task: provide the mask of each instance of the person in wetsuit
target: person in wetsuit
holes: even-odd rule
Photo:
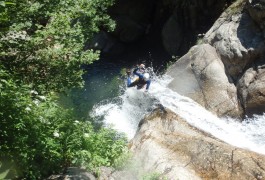
[[[137,86],[137,89],[141,89],[145,87],[143,86],[146,86],[146,90],[144,91],[148,91],[149,88],[151,83],[150,77],[149,73],[145,72],[145,66],[146,65],[142,64],[141,65],[134,69],[133,74],[137,75],[138,77],[137,79],[132,82],[132,80],[130,76],[130,71],[127,71],[128,76],[127,81],[127,87],[132,87]]]

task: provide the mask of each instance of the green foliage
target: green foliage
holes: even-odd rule
[[[1,13],[1,22],[5,21],[3,29],[1,32],[0,50],[0,63],[12,72],[17,72],[17,78],[22,80],[28,84],[32,84],[33,87],[40,92],[46,92],[51,90],[56,91],[62,91],[67,88],[75,86],[81,86],[83,83],[81,76],[83,73],[80,67],[81,64],[88,64],[99,58],[99,52],[85,49],[85,43],[101,28],[113,30],[115,25],[106,13],[107,7],[112,4],[112,0],[79,0],[75,1],[69,0],[53,0],[39,1],[13,0],[11,3],[16,5],[4,6],[5,13]]]
[[[199,45],[204,43],[203,38],[204,37],[197,37],[196,45]]]
[[[225,11],[230,17],[234,15],[235,14],[239,13],[239,12],[243,11],[244,8],[246,3],[246,0],[233,0],[232,3],[232,5],[228,7]]]
[[[95,131],[92,125],[88,122],[75,119],[72,110],[65,109],[58,105],[56,93],[83,84],[81,65],[91,63],[99,58],[99,53],[85,47],[86,42],[101,28],[111,30],[115,27],[113,22],[106,13],[108,7],[112,4],[112,0],[41,0],[37,1],[19,0],[10,0],[8,1],[0,1],[0,119],[0,164],[10,164],[11,169],[0,167],[0,177],[13,178],[40,179],[52,173],[57,172],[68,166],[84,166],[90,169],[100,166],[110,166],[115,164],[116,160],[125,150],[126,139],[112,129],[106,128]]]
[[[1,139],[1,143],[0,147],[1,153],[1,159],[7,159],[15,164],[17,168],[16,170],[17,176],[23,175],[23,177],[31,179],[41,178],[71,165],[84,166],[90,169],[100,166],[109,166],[113,165],[115,161],[125,150],[126,143],[125,138],[111,129],[105,128],[100,129],[99,132],[95,132],[92,126],[89,122],[73,120],[72,111],[63,109],[54,102],[53,95],[43,96],[38,95],[36,91],[30,91],[31,87],[21,84],[18,86],[7,72],[1,69],[0,74],[0,90],[1,94],[0,99],[0,111],[1,127],[0,131]]]
[[[4,29],[4,28],[8,22],[9,20],[8,12],[7,10],[8,6],[12,5],[16,5],[14,3],[10,2],[0,1],[0,23],[1,25],[0,29]]]
[[[133,162],[131,162],[132,157],[132,153],[128,151],[124,151],[119,157],[115,159],[114,164],[115,169],[119,170],[123,170],[128,167],[128,164]]]
[[[172,58],[167,62],[165,67],[167,67],[163,70],[165,71],[176,62],[178,61],[180,57],[178,56],[172,56]]]
[[[145,175],[140,179],[144,180],[166,180],[166,178],[164,178],[161,174],[156,172],[151,172],[153,173],[149,173]]]

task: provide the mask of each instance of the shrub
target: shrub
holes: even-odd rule
[[[53,95],[41,96],[35,91],[32,91],[30,86],[19,84],[18,86],[7,72],[1,69],[0,74],[0,90],[1,94],[0,99],[0,111],[1,127],[0,131],[1,139],[0,149],[1,151],[1,159],[7,159],[16,165],[16,176],[20,176],[31,179],[35,179],[42,178],[54,172],[57,172],[71,165],[84,166],[90,169],[100,166],[111,166],[114,162],[123,152],[126,146],[126,140],[113,129],[102,128],[97,133],[89,122],[75,120],[71,110],[67,110],[62,108],[56,104]]]
[[[1,25],[0,32],[0,117],[1,124],[0,133],[0,166],[5,162],[14,164],[12,171],[15,177],[30,179],[39,179],[71,165],[82,166],[92,169],[97,166],[103,165],[108,166],[112,165],[117,157],[125,150],[125,138],[113,130],[104,128],[96,132],[90,123],[82,120],[76,120],[72,110],[62,108],[57,104],[56,93],[78,86],[83,86],[81,65],[91,63],[99,58],[99,53],[85,48],[85,44],[100,28],[110,30],[114,29],[114,23],[106,13],[107,9],[113,2],[112,0],[48,0],[42,1],[10,0],[8,1],[0,1],[0,21]]]
[[[23,80],[26,84],[30,84],[39,92],[45,93],[51,91],[63,91],[67,88],[71,88],[75,86],[80,86],[84,83],[81,77],[83,73],[80,64],[89,64],[99,58],[99,52],[87,49],[85,49],[85,43],[90,40],[94,33],[98,32],[100,28],[111,30],[115,27],[113,22],[106,13],[108,7],[113,3],[112,0],[78,0],[74,1],[70,0],[48,0],[42,1],[10,0],[10,5],[1,6],[0,2],[0,9],[4,10],[0,15],[0,22],[4,25],[0,32],[1,37],[0,46],[0,63],[6,67],[12,73],[17,72],[17,79]]]

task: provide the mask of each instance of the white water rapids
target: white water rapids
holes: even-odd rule
[[[168,89],[167,86],[170,81],[169,77],[164,76],[153,80],[152,81],[149,92],[145,93],[134,88],[128,88],[117,98],[110,100],[101,102],[95,105],[90,113],[91,116],[96,117],[103,117],[103,120],[106,125],[112,125],[114,129],[125,133],[130,140],[135,135],[139,121],[159,103],[173,111],[186,120],[191,125],[211,134],[217,138],[232,145],[260,153],[265,155],[265,115],[257,115],[252,118],[246,118],[242,123],[230,118],[219,118],[214,115],[192,100]]]

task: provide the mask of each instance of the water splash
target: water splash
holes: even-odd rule
[[[136,130],[137,130],[139,121],[144,118],[144,116],[153,110],[157,101],[157,100],[152,97],[148,94],[142,91],[140,91],[134,88],[129,88],[131,89],[126,89],[122,95],[118,97],[119,101],[114,102],[114,100],[109,102],[110,101],[101,102],[93,107],[92,111],[90,112],[90,116],[94,118],[99,119],[103,116],[104,122],[107,126],[111,126],[115,129],[126,134],[128,139],[132,139],[135,134]]]
[[[219,118],[208,111],[194,101],[175,92],[166,87],[171,80],[171,78],[165,75],[161,77],[157,77],[154,73],[153,76],[149,93],[145,93],[132,88],[126,89],[122,95],[118,97],[119,101],[115,100],[97,104],[94,107],[90,114],[94,117],[98,117],[102,116],[106,125],[112,124],[114,128],[121,132],[123,132],[127,135],[129,139],[133,138],[138,127],[139,121],[155,107],[159,103],[176,113],[187,121],[191,125],[211,134],[217,138],[232,145],[254,151],[265,155],[265,115],[258,116],[258,114],[252,118],[247,118],[241,123],[231,118]]]
[[[191,125],[211,134],[221,140],[232,145],[257,152],[265,155],[265,115],[258,116],[257,115],[252,118],[245,119],[242,123],[231,118],[219,118],[192,100],[186,97],[182,96],[166,87],[168,81],[161,79],[154,82],[154,86],[159,88],[151,91],[151,95],[152,94],[160,101],[162,105],[168,108],[176,113],[186,120]],[[165,77],[163,78],[170,79],[169,77]]]

